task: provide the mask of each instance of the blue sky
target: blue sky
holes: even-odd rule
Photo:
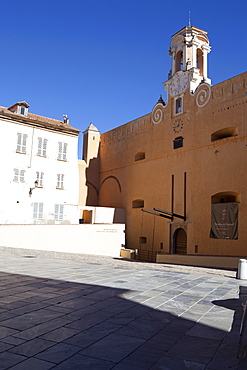
[[[216,84],[247,70],[247,39],[246,35],[247,13],[247,0],[241,0],[173,1],[159,0],[0,0],[0,28],[1,46],[0,69],[0,105],[8,107],[18,101],[26,100],[30,105],[30,112],[62,120],[63,114],[67,114],[70,119],[70,124],[83,132],[91,122],[104,132],[150,112],[161,94],[165,97],[162,82],[166,81],[171,62],[168,52],[172,35],[188,24],[188,12],[191,11],[191,24],[207,31],[212,49],[209,55],[209,66],[208,77]]]

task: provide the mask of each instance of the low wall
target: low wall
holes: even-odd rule
[[[233,257],[211,256],[203,256],[187,255],[165,254],[157,254],[156,258],[156,262],[163,263],[177,264],[186,265],[206,267],[230,268],[238,268],[238,264],[241,257]]]
[[[120,257],[120,249],[125,243],[125,224],[102,225],[100,224],[94,225],[89,224],[87,225],[81,224],[83,225],[0,225],[0,246],[6,247],[30,249],[50,251],[76,253],[100,255],[116,257]]]

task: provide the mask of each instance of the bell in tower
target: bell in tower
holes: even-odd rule
[[[182,29],[172,36],[169,53],[172,58],[172,68],[168,76],[168,80],[164,84],[168,93],[173,96],[181,93],[181,83],[185,90],[189,82],[191,92],[194,92],[201,82],[205,82],[211,85],[211,81],[207,76],[207,55],[210,51],[209,40],[207,36],[207,32],[193,26],[187,26]]]

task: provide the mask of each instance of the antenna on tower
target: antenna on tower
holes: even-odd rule
[[[188,26],[191,27],[191,13],[189,10],[188,15]]]

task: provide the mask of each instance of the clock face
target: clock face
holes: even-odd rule
[[[178,95],[185,91],[188,85],[188,76],[186,73],[182,72],[179,72],[174,75],[170,84],[170,95],[173,96]]]
[[[178,133],[182,130],[183,126],[183,120],[181,118],[177,118],[174,122],[173,127],[173,131],[176,133]]]

